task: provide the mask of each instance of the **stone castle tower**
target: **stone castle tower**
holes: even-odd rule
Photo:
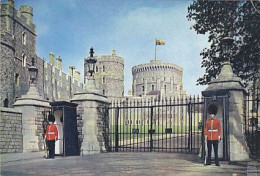
[[[69,75],[62,71],[62,59],[59,57],[56,58],[56,66],[55,63],[55,58],[54,53],[50,52],[50,62],[47,62],[36,55],[36,28],[34,23],[33,25],[33,10],[31,6],[22,5],[19,10],[15,9],[14,2],[13,0],[8,0],[8,2],[0,2],[1,8],[0,16],[1,14],[0,43],[0,107],[12,107],[16,99],[27,93],[29,89],[29,76],[28,67],[31,66],[32,58],[35,58],[35,65],[38,69],[37,83],[36,85],[39,93],[44,99],[52,101],[61,100],[69,100],[75,92],[82,91],[84,86],[79,79],[80,73],[74,68]]]
[[[13,0],[9,0],[9,1],[5,3],[1,3],[1,13],[0,11],[1,19],[1,35],[0,39],[1,43],[0,62],[0,74],[1,78],[0,95],[0,106],[11,107],[14,102],[16,97],[19,97],[27,92],[29,88],[29,78],[28,67],[31,63],[31,58],[35,56],[35,47],[36,37],[35,26],[33,23],[33,11],[32,7],[24,5],[20,6],[19,10],[15,9]]]
[[[183,70],[182,68],[174,64],[170,63],[163,63],[162,61],[158,60],[151,60],[150,63],[141,64],[133,67],[132,70],[133,81],[132,88],[132,93],[133,97],[149,96],[149,95],[153,96],[154,95],[169,95],[173,96],[184,95],[186,94],[184,90],[183,89],[183,84],[182,80]]]
[[[121,57],[116,55],[115,50],[113,50],[111,55],[97,55],[96,54],[95,59],[97,59],[96,67],[94,76],[96,83],[97,88],[101,90],[101,93],[109,98],[122,98],[124,95],[124,59]],[[85,76],[88,76],[87,69],[86,60],[85,58],[84,64],[85,69],[84,67]]]

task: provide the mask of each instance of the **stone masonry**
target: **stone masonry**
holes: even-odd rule
[[[110,98],[122,98],[124,95],[124,59],[121,57],[116,55],[115,50],[113,50],[112,55],[99,55],[95,56],[95,59],[97,59],[96,67],[94,76],[97,88],[100,89],[102,94]],[[85,72],[85,76],[88,76],[87,69],[86,58],[85,60],[85,64],[84,68]]]
[[[35,57],[35,65],[38,69],[37,86],[39,93],[44,99],[52,101],[65,100],[69,100],[75,92],[82,91],[83,85],[78,78],[79,73],[75,70],[69,75],[62,71],[61,63],[62,59],[59,57],[56,58],[56,66],[54,60],[55,58],[54,53],[50,53],[50,63],[37,56],[35,52],[36,42],[36,31],[32,16],[33,16],[33,10],[31,6],[22,5],[19,10],[15,9],[13,1],[10,0],[5,3],[1,3],[1,13],[0,45],[1,43],[0,52],[0,78],[1,82],[0,87],[0,107],[12,107],[15,100],[28,92],[29,88],[29,75],[28,68],[31,64],[32,58]]]
[[[22,113],[19,111],[10,108],[6,108],[0,107],[0,153],[19,153],[23,151],[23,144],[22,125]]]
[[[183,70],[182,68],[174,64],[170,63],[163,63],[162,61],[158,60],[151,60],[151,63],[141,64],[133,67],[132,69],[133,81],[132,90],[132,94],[135,98],[135,96],[141,97],[139,96],[154,95],[161,95],[165,94],[173,96],[177,96],[184,95],[186,94],[183,88],[182,78]]]

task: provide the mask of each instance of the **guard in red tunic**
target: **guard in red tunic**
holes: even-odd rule
[[[47,144],[49,152],[49,158],[50,158],[54,159],[55,157],[55,142],[58,138],[58,133],[57,126],[53,123],[55,122],[55,118],[54,115],[50,114],[48,117],[49,124],[47,126],[46,132],[45,134],[47,142]]]
[[[218,152],[218,143],[220,142],[221,138],[221,124],[220,120],[216,119],[216,118],[215,114],[211,113],[210,115],[210,119],[206,120],[204,133],[205,135],[205,139],[207,143],[208,151],[208,156],[207,160],[206,165],[211,165],[211,157],[212,145],[213,145],[215,157],[215,165],[217,166],[221,166],[219,165]]]

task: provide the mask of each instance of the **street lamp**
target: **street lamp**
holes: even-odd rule
[[[95,65],[97,61],[93,56],[94,52],[92,46],[90,49],[90,56],[87,60],[86,58],[87,70],[87,72],[91,73],[90,74],[90,75],[88,78],[86,75],[85,79],[86,84],[85,89],[89,91],[90,92],[94,92],[99,93],[99,91],[96,86],[95,80],[93,74],[95,71]]]
[[[230,52],[231,48],[232,45],[234,40],[230,37],[225,37],[221,40],[220,44],[221,46],[221,50],[223,57],[226,61],[230,59],[229,58],[228,56]]]
[[[37,76],[38,70],[35,66],[34,63],[35,63],[35,59],[33,57],[31,63],[32,61],[32,63],[30,67],[28,68],[30,77],[30,84],[35,85],[36,83]]]
[[[97,61],[93,56],[94,52],[92,46],[90,49],[90,55],[89,59],[86,59],[88,71],[90,73],[90,77],[92,77],[94,72],[95,72],[94,69],[95,69],[95,65]]]

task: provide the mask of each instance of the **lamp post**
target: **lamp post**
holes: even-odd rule
[[[99,92],[99,91],[96,86],[94,77],[93,73],[95,72],[95,65],[97,61],[94,57],[93,54],[94,54],[94,50],[91,46],[90,51],[90,56],[87,60],[86,58],[87,70],[87,72],[90,73],[90,76],[85,78],[88,80],[86,80],[86,84],[85,88],[87,91],[94,92]]]
[[[221,41],[220,46],[221,44],[221,49],[222,55],[225,61],[229,61],[230,60],[229,56],[231,48],[232,45],[234,40],[230,37],[224,37]]]
[[[94,72],[96,62],[98,61],[93,57],[94,51],[92,50],[94,50],[91,46],[90,51],[90,55],[89,59],[86,59],[88,71],[90,73],[90,77],[94,77],[93,74],[95,71]]]
[[[35,66],[34,63],[35,65],[35,60],[36,59],[32,58],[32,65],[28,68],[30,77],[30,85],[36,86],[34,85],[36,85],[36,81],[38,72],[38,70]]]

